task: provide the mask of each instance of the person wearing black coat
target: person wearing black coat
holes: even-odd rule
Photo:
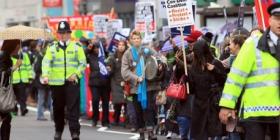
[[[107,76],[102,74],[100,70],[100,64],[101,66],[100,56],[99,58],[100,50],[98,49],[101,49],[100,43],[96,43],[90,44],[88,48],[85,50],[87,59],[88,64],[89,62],[90,68],[89,84],[92,94],[92,101],[93,119],[92,126],[96,126],[99,119],[99,104],[100,98],[102,101],[102,108],[103,112],[102,119],[102,126],[109,126],[109,109],[110,89],[110,80],[109,75]],[[101,67],[102,68],[103,68],[105,67]],[[104,68],[103,70],[104,73]]]
[[[35,78],[33,82],[33,86],[37,89],[37,120],[40,121],[44,121],[48,120],[44,117],[44,111],[47,107],[50,111],[51,115],[51,119],[52,119],[53,113],[52,108],[52,104],[51,93],[50,89],[47,85],[43,85],[41,82],[42,78],[41,79],[42,72],[42,68],[41,70],[42,65],[42,61],[44,56],[41,46],[42,47],[43,44],[40,44],[43,42],[38,42],[37,46],[36,47],[36,52],[34,52],[34,58],[33,69],[35,73]]]
[[[2,47],[0,51],[0,79],[4,78],[3,86],[7,87],[10,83],[9,82],[12,72],[13,62],[12,64],[11,54],[17,49],[15,49],[16,47],[19,48],[19,45],[20,41],[18,40],[5,40]],[[2,121],[1,130],[1,135],[0,139],[3,140],[8,140],[10,139],[11,123],[12,117],[10,113],[8,112],[1,112],[0,110],[0,121]],[[21,64],[17,63],[14,68],[18,67]],[[2,77],[2,73],[4,73],[4,77]]]
[[[208,140],[208,137],[219,137],[223,135],[223,126],[219,120],[218,115],[219,111],[218,104],[222,89],[224,85],[226,78],[226,73],[224,68],[221,62],[217,60],[212,56],[207,43],[205,40],[198,40],[194,45],[193,51],[194,53],[194,60],[191,67],[189,71],[190,93],[194,94],[194,100],[192,112],[191,129],[191,137],[196,140]]]

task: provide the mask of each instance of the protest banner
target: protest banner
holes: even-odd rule
[[[94,24],[94,33],[99,36],[102,37],[106,37],[107,33],[108,29],[107,31],[107,25],[109,20],[109,16],[105,15],[95,15],[93,16]]]
[[[57,17],[47,18],[48,28],[52,31],[53,35],[57,38],[57,31],[58,23],[61,21],[67,21],[70,25],[71,31],[72,29],[71,37],[73,40],[77,40],[83,36],[87,38],[93,38],[93,20],[92,16],[70,16],[66,17]]]
[[[123,27],[123,21],[120,19],[112,19],[114,20],[110,20],[107,24],[107,38],[108,40],[112,39],[112,38],[116,32],[121,32],[121,31]]]
[[[155,3],[151,2],[137,2],[135,6],[135,29],[141,32],[142,38],[143,38],[143,42],[146,43],[151,42],[152,40],[156,35],[156,25],[155,8]]]

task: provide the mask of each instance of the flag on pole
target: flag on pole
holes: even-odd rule
[[[268,20],[269,18],[269,14],[267,13],[267,9],[270,5],[276,1],[277,0],[255,0],[255,3],[256,15],[259,27],[260,27],[265,30],[269,25],[269,21]]]

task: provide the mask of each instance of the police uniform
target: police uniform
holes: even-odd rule
[[[72,140],[79,140],[80,129],[79,118],[80,92],[80,88],[79,84],[78,79],[81,78],[82,74],[85,69],[86,65],[86,60],[84,52],[82,47],[78,43],[70,41],[62,42],[64,41],[59,41],[53,43],[47,50],[42,62],[42,77],[48,78],[48,84],[50,85],[52,93],[53,105],[54,118],[56,133],[54,139],[57,140],[61,140],[61,136],[64,128],[65,108],[66,106],[66,117],[69,122],[70,132],[71,132]],[[59,23],[58,29],[58,33],[71,33],[70,27],[68,23],[64,21]],[[69,77],[74,75],[78,78],[74,81],[69,81]]]
[[[272,140],[279,140],[278,128],[280,113],[279,75],[280,47],[280,43],[278,43],[279,37],[268,28],[264,34],[258,33],[260,34],[251,35],[245,42],[234,62],[227,79],[219,105],[224,108],[236,109],[237,103],[241,99],[239,114],[239,116],[243,121],[245,129],[245,139],[252,140],[264,140],[266,129],[270,130]],[[272,16],[280,16],[280,2],[272,5],[268,8],[268,13]]]
[[[31,80],[29,79],[33,79],[31,66],[30,61],[30,60],[27,53],[23,52],[16,56],[14,56],[13,55],[12,60],[14,66],[18,60],[18,59],[22,59],[22,63],[21,66],[14,71],[13,72],[13,80],[12,80],[14,92],[17,98],[17,102],[19,103],[20,107],[21,115],[24,116],[25,116],[28,111],[27,108],[26,104],[27,98],[28,92],[27,94],[27,89],[26,89]],[[18,109],[16,105],[15,109],[15,113],[17,116]]]

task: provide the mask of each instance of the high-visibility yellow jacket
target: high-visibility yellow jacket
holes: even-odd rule
[[[29,83],[29,79],[32,79],[33,78],[31,65],[29,57],[27,53],[22,53],[23,57],[22,63],[19,68],[16,69],[13,73],[13,78],[12,82],[13,84],[17,84],[22,82],[23,83]],[[15,65],[17,61],[17,59],[12,57],[13,65]]]
[[[279,86],[278,82],[279,78],[279,62],[269,53],[261,50],[257,48],[258,43],[262,35],[260,34],[258,35],[252,36],[246,40],[241,49],[234,62],[227,79],[219,105],[226,108],[235,109],[237,101],[241,94],[243,89],[243,95],[241,98],[240,114],[239,114],[241,118],[245,119],[253,117],[274,117],[280,115],[280,103]]]
[[[77,43],[70,41],[65,50],[65,51],[61,48],[58,46],[58,42],[53,43],[47,50],[42,62],[42,77],[48,77],[49,81],[49,85],[64,85],[65,82],[71,75],[76,74],[80,79],[84,71],[86,66],[86,59],[84,51],[82,47]]]

